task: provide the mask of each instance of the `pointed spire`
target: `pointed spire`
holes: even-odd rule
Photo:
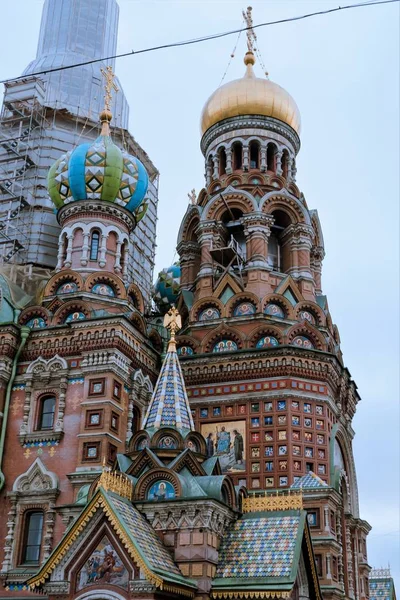
[[[173,305],[164,318],[164,326],[171,331],[171,335],[167,353],[162,366],[143,425],[143,429],[152,430],[156,430],[168,427],[175,428],[184,434],[190,431],[194,431],[194,426],[182,372],[176,351],[175,332],[181,328],[181,318],[176,308]]]

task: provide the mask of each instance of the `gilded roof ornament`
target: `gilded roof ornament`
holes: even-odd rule
[[[111,66],[107,66],[106,69],[101,68],[101,72],[104,78],[104,109],[100,115],[100,119],[102,123],[102,135],[109,135],[109,124],[112,118],[111,108],[112,98],[112,92],[113,90],[117,93],[119,90],[115,82],[115,74],[113,71]]]
[[[170,309],[164,317],[164,327],[169,330],[171,335],[168,346],[168,352],[176,352],[176,346],[175,335],[178,330],[181,329],[182,325],[181,316],[173,304]]]

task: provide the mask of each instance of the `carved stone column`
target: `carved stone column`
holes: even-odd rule
[[[206,164],[205,174],[206,184],[207,188],[209,186],[212,180],[212,169],[209,161],[207,161]]]
[[[116,246],[116,252],[115,259],[114,270],[116,273],[120,273],[121,271],[121,248],[122,244],[121,241],[118,240]]]
[[[248,171],[249,169],[249,149],[248,145],[244,145],[243,148],[243,169],[244,171]]]
[[[332,579],[331,562],[331,555],[332,554],[328,553],[326,555],[326,573],[327,579]]]
[[[321,276],[322,272],[322,262],[324,258],[325,254],[324,249],[320,246],[312,247],[310,255],[310,265],[315,285],[315,289],[316,293],[321,294],[322,292]]]
[[[106,253],[107,237],[109,237],[105,234],[102,234],[101,237],[100,253],[99,258],[99,266],[103,269],[106,265]]]
[[[336,523],[337,541],[341,549],[341,550],[338,556],[338,576],[340,587],[344,592],[344,576],[343,553],[343,548],[342,543],[343,545],[342,532],[342,521],[339,511],[336,517]]]
[[[72,263],[72,250],[73,236],[71,235],[69,236],[68,237],[68,241],[66,253],[66,258],[64,262],[64,265],[66,268],[70,268]]]
[[[57,261],[56,271],[60,271],[63,266],[64,246],[64,240],[65,240],[64,236],[60,236],[58,244],[58,248]]]
[[[67,375],[61,377],[59,389],[60,389],[59,394],[58,410],[58,414],[55,425],[55,431],[64,431],[64,423],[63,423],[65,408],[65,401],[68,384],[67,383]]]
[[[346,535],[346,545],[347,567],[347,571],[349,594],[350,598],[354,598],[354,588],[353,565],[353,561],[351,539],[351,535],[349,523],[346,521],[345,529]]]
[[[200,247],[200,267],[199,276],[212,274],[212,260],[210,252],[211,248],[216,245],[217,229],[217,223],[214,221],[208,221],[199,224],[195,231]]]
[[[282,160],[283,152],[282,150],[278,150],[276,153],[276,173],[278,176],[282,176],[283,172],[282,165]]]
[[[87,232],[83,234],[83,238],[82,253],[80,261],[82,266],[86,266],[88,262],[89,249],[89,245],[90,233]]]
[[[267,170],[267,148],[263,146],[261,146],[260,153],[260,171],[262,172],[266,172]]]
[[[13,543],[15,535],[15,531],[17,512],[17,505],[15,497],[14,499],[11,499],[11,507],[8,513],[7,528],[7,534],[5,538],[4,551],[4,558],[1,570],[2,574],[6,572],[12,567],[12,557]]]
[[[24,435],[24,434],[28,433],[29,427],[29,416],[30,412],[32,391],[33,391],[32,386],[32,376],[26,376],[25,397],[24,401],[23,414],[23,419],[20,428],[20,435]]]
[[[227,175],[232,174],[232,148],[230,147],[226,149],[226,173]]]
[[[329,513],[329,508],[330,507],[326,506],[324,508],[324,528],[326,532],[330,532]]]
[[[219,179],[219,156],[216,154],[214,161],[213,178],[214,180]]]
[[[200,264],[201,252],[199,244],[195,242],[188,241],[186,242],[182,242],[178,245],[177,250],[180,257],[181,277],[180,283],[182,288],[189,289],[193,286],[199,270],[200,268]]]
[[[262,213],[251,213],[244,216],[242,220],[246,239],[246,268],[251,268],[268,269],[267,259],[268,243],[268,239],[270,235],[270,229],[273,223],[273,217]]]

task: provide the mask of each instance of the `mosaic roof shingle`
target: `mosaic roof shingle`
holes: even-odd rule
[[[173,351],[169,351],[166,356],[145,418],[143,427],[146,429],[159,429],[165,427],[173,427],[179,430],[194,430],[194,425],[189,405],[182,373],[177,354]]]
[[[231,528],[223,540],[219,556],[219,562],[216,573],[216,579],[223,578],[244,578],[288,577],[291,575],[300,529],[302,535],[301,517],[300,513],[296,515],[272,516],[239,519]]]
[[[291,489],[317,488],[325,488],[329,486],[319,477],[311,471],[303,476],[298,480],[292,484]]]
[[[163,545],[159,538],[151,526],[133,505],[115,496],[108,495],[108,497],[130,536],[135,540],[137,545],[144,555],[152,570],[160,570],[176,575],[181,576],[180,572],[167,549]]]
[[[370,579],[369,584],[370,596],[370,600],[393,600],[394,596],[394,590],[393,581],[391,577],[386,577],[388,578]]]

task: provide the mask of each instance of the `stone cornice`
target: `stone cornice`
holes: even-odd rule
[[[97,214],[101,219],[105,218],[112,219],[123,222],[130,232],[136,227],[136,221],[132,213],[128,211],[121,206],[117,204],[104,201],[86,200],[82,200],[80,201],[75,201],[65,205],[58,211],[57,218],[60,225],[64,227],[70,219],[83,218],[89,217],[92,219]]]
[[[209,145],[219,136],[223,134],[234,132],[239,136],[242,129],[262,129],[262,133],[265,137],[265,131],[272,131],[281,135],[289,141],[293,146],[297,155],[300,149],[300,139],[298,135],[292,128],[281,121],[273,118],[260,115],[244,115],[229,118],[215,124],[206,131],[201,140],[201,151],[205,154]]]

